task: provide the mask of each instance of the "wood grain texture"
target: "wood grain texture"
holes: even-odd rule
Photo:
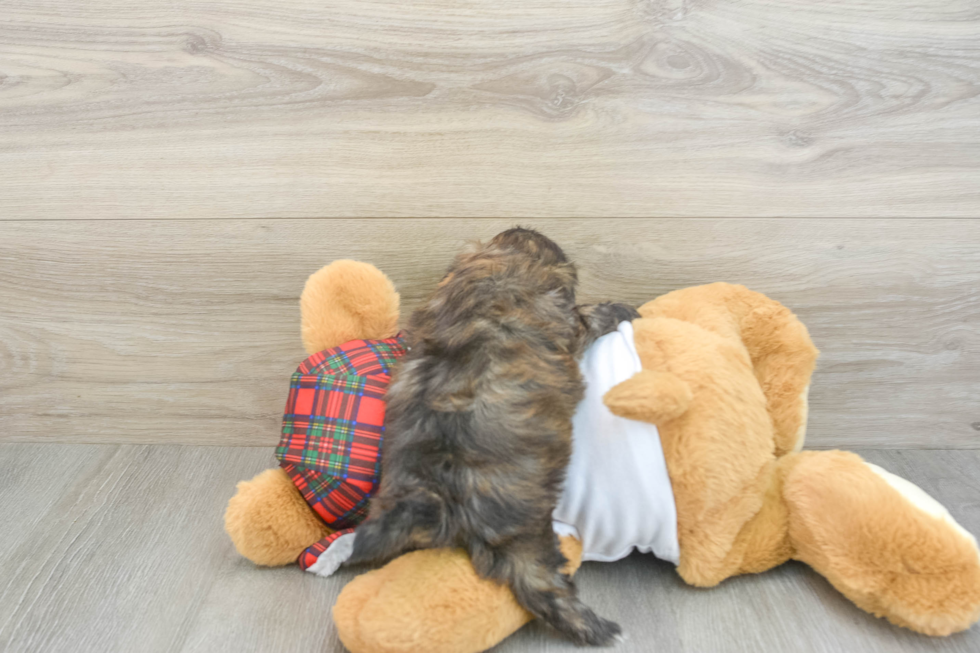
[[[1,444],[0,449],[0,522],[14,527],[0,531],[0,648],[7,653],[34,653],[40,651],[182,653],[267,653],[271,651],[343,651],[328,613],[339,592],[356,573],[346,569],[326,580],[295,568],[259,569],[238,557],[221,528],[222,512],[236,480],[249,477],[271,463],[271,451],[245,448],[83,445]],[[969,653],[980,648],[979,629],[935,640],[896,628],[857,609],[807,567],[792,563],[761,575],[736,578],[708,591],[683,585],[671,566],[642,554],[614,563],[586,563],[577,580],[586,602],[622,623],[630,638],[616,647],[617,653],[671,651],[835,653],[839,651]],[[947,506],[955,518],[972,533],[980,533],[980,451],[885,451],[860,451],[867,459],[915,482]],[[538,624],[531,624],[493,650],[498,653],[580,651]]]
[[[377,0],[92,0],[7,0],[0,8],[0,219],[89,218],[223,218],[395,216],[859,216],[976,217],[980,200],[980,6],[975,1],[861,0],[803,3],[792,0],[429,0],[407,3]]]
[[[500,220],[395,220],[359,220],[0,222],[0,441],[30,441],[273,445],[277,440],[289,375],[303,357],[299,335],[298,295],[308,274],[337,257],[372,261],[389,274],[401,291],[406,315],[433,286],[464,239],[490,236],[513,223]],[[980,448],[980,220],[855,220],[701,219],[599,220],[524,220],[556,238],[579,264],[582,300],[615,299],[640,303],[676,288],[720,280],[741,283],[772,296],[798,312],[823,354],[812,385],[809,447]]]

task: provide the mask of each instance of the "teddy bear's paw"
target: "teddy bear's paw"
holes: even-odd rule
[[[301,296],[302,336],[305,349],[310,354],[356,339],[383,339],[395,336],[398,330],[399,296],[389,278],[371,264],[351,260],[337,260],[309,276]]]
[[[357,577],[342,590],[333,609],[334,622],[341,640],[351,653],[476,653],[491,648],[529,621],[531,616],[516,602],[508,586],[478,577],[466,552],[458,549],[424,549],[400,556],[383,567]]]
[[[239,553],[259,566],[279,566],[295,562],[302,551],[331,532],[310,508],[288,476],[280,467],[264,471],[251,480],[239,482],[236,494],[229,501],[225,515],[225,529]]]
[[[657,424],[662,424],[677,418],[686,412],[693,398],[693,394],[689,385],[677,376],[668,372],[643,370],[610,389],[603,397],[603,401],[612,413],[621,417]]]
[[[980,558],[975,538],[952,519],[948,511],[919,487],[876,466],[866,463],[856,454],[837,451],[792,453],[796,461],[784,480],[783,490],[790,516],[790,531],[795,550],[794,557],[809,564],[858,606],[893,623],[928,635],[941,636],[964,630],[980,618]]]

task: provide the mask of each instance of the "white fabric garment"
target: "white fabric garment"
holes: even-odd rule
[[[653,553],[657,558],[679,564],[676,507],[658,431],[654,425],[615,416],[603,403],[602,397],[609,389],[640,371],[642,367],[635,347],[632,323],[623,321],[616,331],[599,338],[584,354],[579,366],[587,385],[585,397],[578,406],[573,421],[573,451],[562,496],[553,514],[555,531],[560,535],[572,534],[582,541],[583,560],[612,561],[626,557],[633,549]]]
[[[355,533],[347,533],[338,537],[317,559],[317,560],[305,570],[320,576],[330,576],[346,561],[350,558],[353,552],[353,546],[355,537]]]

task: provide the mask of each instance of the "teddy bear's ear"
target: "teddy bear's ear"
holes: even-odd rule
[[[350,260],[338,260],[322,268],[308,278],[301,296],[302,336],[304,347],[310,354],[357,339],[381,339],[393,337],[398,333],[399,295],[389,278],[371,264]]]
[[[662,424],[681,416],[688,408],[693,397],[692,392],[688,384],[675,375],[668,372],[643,370],[610,389],[603,397],[603,401],[612,413],[625,418],[657,424]]]

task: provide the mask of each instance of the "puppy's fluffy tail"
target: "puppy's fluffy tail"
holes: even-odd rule
[[[470,551],[475,568],[480,575],[507,584],[511,589],[517,601],[528,611],[579,645],[608,646],[621,638],[621,629],[618,624],[600,617],[578,599],[576,589],[570,577],[560,570],[567,562],[559,550],[553,534],[549,533],[551,539],[515,540],[502,547],[493,548],[471,542]]]
[[[374,509],[370,517],[356,529],[352,555],[346,564],[380,564],[410,550],[442,546],[445,539],[442,503],[435,497],[420,493],[399,499],[390,508]]]

